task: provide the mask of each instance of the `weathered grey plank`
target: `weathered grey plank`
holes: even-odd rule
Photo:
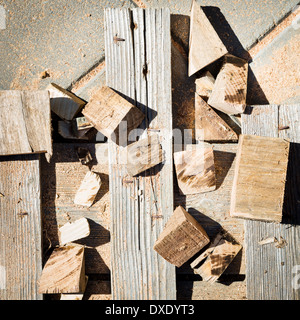
[[[254,221],[245,221],[246,272],[247,286],[247,299],[280,300],[292,299],[299,300],[300,296],[300,291],[295,282],[296,277],[295,268],[300,264],[299,245],[300,233],[299,222],[300,211],[299,208],[299,154],[299,127],[298,122],[300,110],[300,105],[288,106],[267,105],[265,106],[254,106],[253,111],[249,110],[249,114],[242,115],[242,133],[273,137],[289,137],[294,144],[290,151],[289,164],[287,176],[286,193],[283,214],[283,222],[279,224]],[[283,247],[279,248],[273,244],[259,245],[258,242],[269,237],[275,237],[279,240],[284,239]],[[283,124],[291,127],[285,132],[281,131],[277,128]]]
[[[0,92],[0,106],[1,110],[0,115],[0,155],[24,154],[34,152],[47,152],[47,158],[51,158],[52,152],[50,103],[49,92],[45,90],[43,91],[18,91],[8,90]]]
[[[28,155],[0,158],[0,267],[0,279],[0,300],[42,300],[42,295],[38,293],[37,282],[40,276],[42,269],[42,246],[41,223],[41,203],[40,180],[40,166],[39,155]]]
[[[166,162],[155,167],[142,174],[127,181],[125,165],[120,163],[120,149],[113,141],[109,141],[111,212],[111,234],[112,256],[111,264],[112,276],[112,294],[114,299],[176,299],[175,267],[168,263],[153,250],[153,245],[173,211],[173,175],[172,152],[171,72],[170,14],[168,9],[135,9],[131,12],[125,9],[105,9],[106,20],[105,24],[107,79],[107,85],[120,92],[129,100],[136,101],[136,105],[147,115],[140,128],[146,129],[160,130],[161,144],[166,156]],[[126,40],[116,44],[112,41],[115,35]],[[148,134],[145,129],[141,138]]]

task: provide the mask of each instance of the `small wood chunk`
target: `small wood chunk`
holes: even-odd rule
[[[122,97],[109,87],[105,86],[97,90],[83,110],[82,113],[91,124],[99,131],[107,137],[110,137],[114,133],[122,135],[123,132],[118,133],[119,126],[122,121],[125,121],[127,126],[127,133],[138,127],[144,118],[144,114],[136,107]]]
[[[213,89],[215,81],[215,79],[209,71],[206,71],[201,77],[195,80],[196,89],[196,93],[200,96],[205,99],[208,99]]]
[[[247,86],[248,70],[248,63],[247,61],[229,54],[225,56],[223,65],[218,75],[213,89],[208,101],[208,104],[217,109],[229,115],[233,115],[243,113],[245,109],[246,105]]]
[[[232,192],[230,215],[234,217],[257,220],[268,221],[281,222],[282,218],[282,209],[284,197],[285,183],[289,153],[289,141],[278,138],[273,138],[250,135],[241,135],[239,141]]]
[[[89,224],[87,219],[83,217],[79,219],[72,223],[69,222],[60,228],[59,229],[59,233],[60,245],[63,245],[68,243],[74,241],[87,237],[90,233],[90,229]]]
[[[206,192],[211,191],[216,189],[216,181],[214,159],[213,148],[208,143],[203,145],[192,145],[191,150],[180,151],[174,153],[174,160],[177,178],[179,189],[185,195],[189,194],[193,194]]]
[[[127,164],[127,171],[129,175],[134,176],[164,161],[164,154],[160,143],[159,136],[154,134],[145,138],[133,143],[126,147],[123,151],[123,157]]]
[[[77,192],[75,196],[74,202],[75,204],[90,207],[93,203],[98,192],[101,186],[101,179],[99,175],[89,170],[81,183],[80,187]]]
[[[224,232],[223,231],[217,235],[215,239],[207,249],[193,262],[192,261],[191,265],[198,274],[202,277],[203,281],[213,283],[219,278],[239,252],[243,247],[234,240],[234,239]],[[202,260],[205,259],[204,263],[197,267]]]
[[[178,206],[166,224],[162,232],[155,243],[154,248],[164,259],[178,267],[182,266],[182,265],[205,246],[209,243],[209,239],[205,231],[199,223],[187,212],[180,206]]]
[[[87,103],[81,99],[71,92],[68,91],[58,85],[52,82],[47,88],[50,94],[50,100],[51,110],[56,114],[63,120],[72,120],[84,106]]]
[[[225,46],[221,40],[204,12],[199,4],[194,0],[193,0],[191,12],[190,32],[189,45],[189,76],[193,75],[193,74],[202,69],[223,56],[228,52]]]
[[[49,294],[60,293],[84,293],[86,285],[84,255],[84,247],[79,245],[73,246],[68,246],[56,248],[54,250],[44,267],[39,282],[39,293]]]
[[[238,141],[238,136],[234,130],[218,115],[216,111],[211,108],[196,92],[195,97],[195,135],[197,140],[210,142],[215,141]]]
[[[92,128],[94,126],[84,117],[78,117],[74,119],[73,118],[72,122],[74,129],[74,131],[80,131]]]
[[[83,165],[87,165],[92,162],[93,159],[90,152],[87,148],[79,147],[76,149],[79,160]]]

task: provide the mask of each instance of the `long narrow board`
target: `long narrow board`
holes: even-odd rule
[[[126,167],[120,160],[120,147],[110,140],[109,145],[110,188],[111,246],[112,299],[147,299],[176,299],[176,290],[175,267],[167,262],[153,250],[154,244],[168,219],[172,215],[174,203],[173,196],[172,130],[171,81],[171,50],[170,27],[170,13],[168,9],[134,9],[130,11],[126,9],[105,9],[105,33],[107,85],[124,95],[128,100],[136,102],[136,106],[147,116],[140,127],[144,132],[139,138],[145,137],[148,132],[154,131],[158,132],[165,155],[165,162],[150,169],[134,178],[126,176]],[[125,41],[113,42],[115,35]]]
[[[299,168],[300,154],[300,130],[299,126],[300,114],[300,105],[267,105],[263,106],[255,106],[248,113],[242,115],[242,133],[273,137],[288,138],[291,142],[285,194],[285,200],[283,206],[283,218],[281,224],[256,221],[245,221],[246,274],[247,286],[247,298],[257,300],[299,300],[300,296],[300,289],[298,280],[300,271],[300,256],[299,252],[300,240],[300,230],[299,226],[300,218],[300,209],[299,205],[300,199],[299,189],[300,181],[300,172]],[[273,243],[262,245],[258,242],[271,237],[275,237],[282,245],[276,245]],[[281,130],[282,127],[287,129]]]
[[[38,282],[42,269],[42,246],[41,223],[41,203],[40,180],[40,162],[38,154],[4,157],[0,157],[0,266],[0,300],[42,300],[42,295],[38,293]]]

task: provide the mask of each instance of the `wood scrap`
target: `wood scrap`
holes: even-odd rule
[[[224,57],[223,65],[216,79],[214,87],[210,96],[208,100],[208,104],[217,109],[229,115],[233,115],[243,113],[246,107],[247,84],[248,72],[248,62],[242,59],[229,54]]]
[[[79,160],[83,165],[87,165],[91,163],[93,159],[90,152],[87,148],[79,147],[76,149]]]
[[[76,131],[79,131],[89,129],[93,127],[93,125],[84,117],[78,117],[74,119],[73,118],[72,123]]]
[[[210,96],[214,86],[215,80],[215,79],[209,71],[207,71],[197,79],[195,81],[196,89],[196,93],[201,97],[207,101]]]
[[[250,135],[241,135],[239,140],[234,179],[232,191],[230,215],[234,217],[249,219],[266,221],[281,222],[282,218],[282,211],[289,152],[290,143],[286,140],[278,138],[273,138]]]
[[[81,130],[81,134],[80,136],[76,136],[73,131],[72,123],[69,121],[65,121],[59,120],[58,123],[58,132],[64,139],[79,140],[89,140],[89,137],[85,134],[88,132],[82,132]]]
[[[210,142],[215,141],[238,141],[238,136],[236,132],[218,115],[216,111],[212,108],[195,92],[195,136],[197,140],[202,141],[206,141]]]
[[[85,217],[79,219],[72,223],[71,222],[67,222],[66,224],[59,228],[59,233],[60,245],[62,245],[87,237],[90,233],[90,227],[88,221]]]
[[[99,89],[95,92],[82,112],[88,121],[99,131],[107,137],[110,137],[114,132],[117,136],[121,136],[125,133],[127,138],[128,132],[129,132],[139,126],[145,116],[140,110],[110,88],[106,86]],[[126,128],[122,128],[119,126],[121,122],[126,122]]]
[[[62,293],[60,296],[60,300],[69,300],[74,301],[74,300],[76,301],[80,300],[79,301],[83,299],[84,295],[84,293]],[[89,276],[85,276],[85,288],[87,287],[88,277]]]
[[[163,230],[155,243],[154,248],[164,259],[178,267],[182,266],[182,265],[205,246],[209,243],[209,239],[205,231],[202,227],[189,213],[185,211],[183,207],[178,206],[175,210],[173,214],[167,222]]]
[[[68,91],[58,85],[52,82],[47,88],[50,94],[50,100],[51,110],[56,114],[63,120],[67,120],[71,121],[79,112],[83,108],[86,103],[85,101],[81,99],[71,92]]]
[[[228,52],[225,46],[221,40],[201,7],[197,2],[198,1],[193,0],[191,11],[190,29],[189,50],[189,68],[188,72],[190,76],[202,69],[223,56]]]
[[[101,186],[101,180],[100,175],[96,173],[91,171],[88,171],[81,183],[81,184],[75,196],[74,201],[75,204],[90,207],[93,203],[99,190]]]
[[[184,194],[193,194],[207,192],[211,191],[216,189],[216,179],[214,161],[214,156],[212,146],[207,144],[199,145],[192,145],[190,150],[180,151],[174,153],[174,161],[176,172],[178,184],[180,191]]]
[[[55,248],[44,267],[39,282],[39,293],[49,294],[62,293],[83,293],[86,286],[84,252],[84,247],[79,245],[71,245],[62,247]]]
[[[241,249],[243,247],[235,241],[230,235],[222,230],[216,237],[208,248],[197,258],[191,263],[191,267],[195,269],[193,270],[200,275],[205,282],[214,283],[223,273]],[[204,263],[199,266],[198,265],[205,259]]]
[[[164,161],[164,155],[160,141],[158,135],[154,134],[143,139],[137,140],[139,141],[133,143],[128,146],[123,150],[123,154],[122,156],[126,164],[127,171],[130,176],[135,176],[148,169],[151,168]]]

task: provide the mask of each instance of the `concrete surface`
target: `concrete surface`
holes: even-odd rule
[[[132,0],[128,1],[116,0],[92,0],[88,1],[80,0],[23,0],[0,0],[0,4],[5,10],[6,21],[4,29],[0,29],[0,89],[43,89],[51,82],[55,82],[66,88],[102,61],[104,57],[103,12],[103,7],[136,7],[137,3],[149,7],[159,7],[168,6],[173,14],[188,15],[192,1],[166,0]],[[283,1],[279,0],[246,0],[204,0],[198,2],[204,6],[209,6],[207,12],[215,22],[219,19],[219,29],[232,47],[233,51],[237,49],[237,54],[242,52],[242,47],[247,49],[294,8],[298,0]],[[40,75],[44,70],[50,76],[41,80]]]

